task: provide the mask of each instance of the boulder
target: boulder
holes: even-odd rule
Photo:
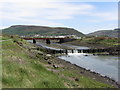
[[[47,57],[51,57],[53,55],[47,54],[46,55]]]
[[[75,78],[75,81],[79,81],[79,79],[77,78]]]
[[[51,62],[48,62],[48,64],[51,64]]]
[[[54,65],[53,66],[54,68],[58,68],[58,66]]]

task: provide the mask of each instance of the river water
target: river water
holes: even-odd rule
[[[102,75],[103,76],[107,76],[113,79],[118,82],[119,82],[118,77],[118,72],[120,72],[120,66],[118,64],[119,58],[116,56],[101,56],[103,55],[99,56],[101,55],[97,56],[99,55],[94,56],[93,54],[79,53],[75,52],[77,53],[68,53],[68,55],[64,56],[60,56],[59,58],[63,59],[72,63],[73,64],[75,64],[79,66],[90,70],[98,73]],[[75,46],[77,49],[85,49],[88,47],[83,48],[85,47]]]
[[[120,83],[119,79],[120,80],[119,78],[118,78],[120,74],[117,73],[120,72],[120,65],[117,64],[120,63],[120,60],[117,59],[120,59],[116,56],[106,56],[98,55],[100,56],[96,55],[94,56],[93,54],[79,53],[74,51],[74,53],[69,52],[68,55],[66,55],[58,57],[58,58],[63,59],[72,63],[73,64],[75,64],[79,66],[90,70],[98,73],[102,75],[103,76],[109,76],[107,77],[111,78]],[[74,47],[76,49],[88,49],[88,47],[80,46],[76,46],[72,45],[62,44],[65,46]],[[41,46],[47,48],[58,50],[59,49],[57,49],[43,45],[43,44],[37,42],[36,44]]]

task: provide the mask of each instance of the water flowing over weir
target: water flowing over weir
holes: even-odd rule
[[[90,70],[91,72],[95,72],[100,74],[105,77],[107,76],[108,77],[120,83],[120,81],[117,80],[119,79],[118,72],[120,72],[120,66],[118,66],[119,58],[116,56],[102,55],[98,56],[98,55],[91,54],[91,52],[104,52],[108,50],[106,49],[107,50],[101,49],[91,49],[84,47],[86,48],[84,48],[80,46],[72,46],[76,48],[74,49],[58,49],[51,47],[46,46],[43,44],[37,42],[36,45],[40,46],[44,48],[50,53],[57,54],[57,53],[61,53],[64,55],[62,56],[57,57],[61,59],[62,59],[76,65],[86,69],[86,70]],[[70,47],[72,47],[71,44]]]

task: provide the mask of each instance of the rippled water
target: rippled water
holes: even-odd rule
[[[60,58],[70,62],[73,64],[75,64],[81,67],[83,67],[87,69],[91,69],[89,70],[94,71],[100,73],[101,75],[105,75],[117,81],[118,81],[118,57],[116,56],[94,56],[91,54],[87,54],[89,56],[85,56],[86,54],[84,53],[68,53],[68,55],[66,56],[62,56],[58,58]]]

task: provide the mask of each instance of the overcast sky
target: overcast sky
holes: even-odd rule
[[[36,25],[43,26],[66,27],[74,28],[83,33],[86,34],[94,31],[108,29],[113,29],[118,27],[118,2],[93,2],[95,1],[87,2],[89,1],[85,2],[73,1],[72,2],[55,0],[49,0],[49,2],[45,0],[39,1],[41,0],[5,0],[0,2],[0,24],[1,24],[0,28],[4,28],[8,27],[12,25]]]

